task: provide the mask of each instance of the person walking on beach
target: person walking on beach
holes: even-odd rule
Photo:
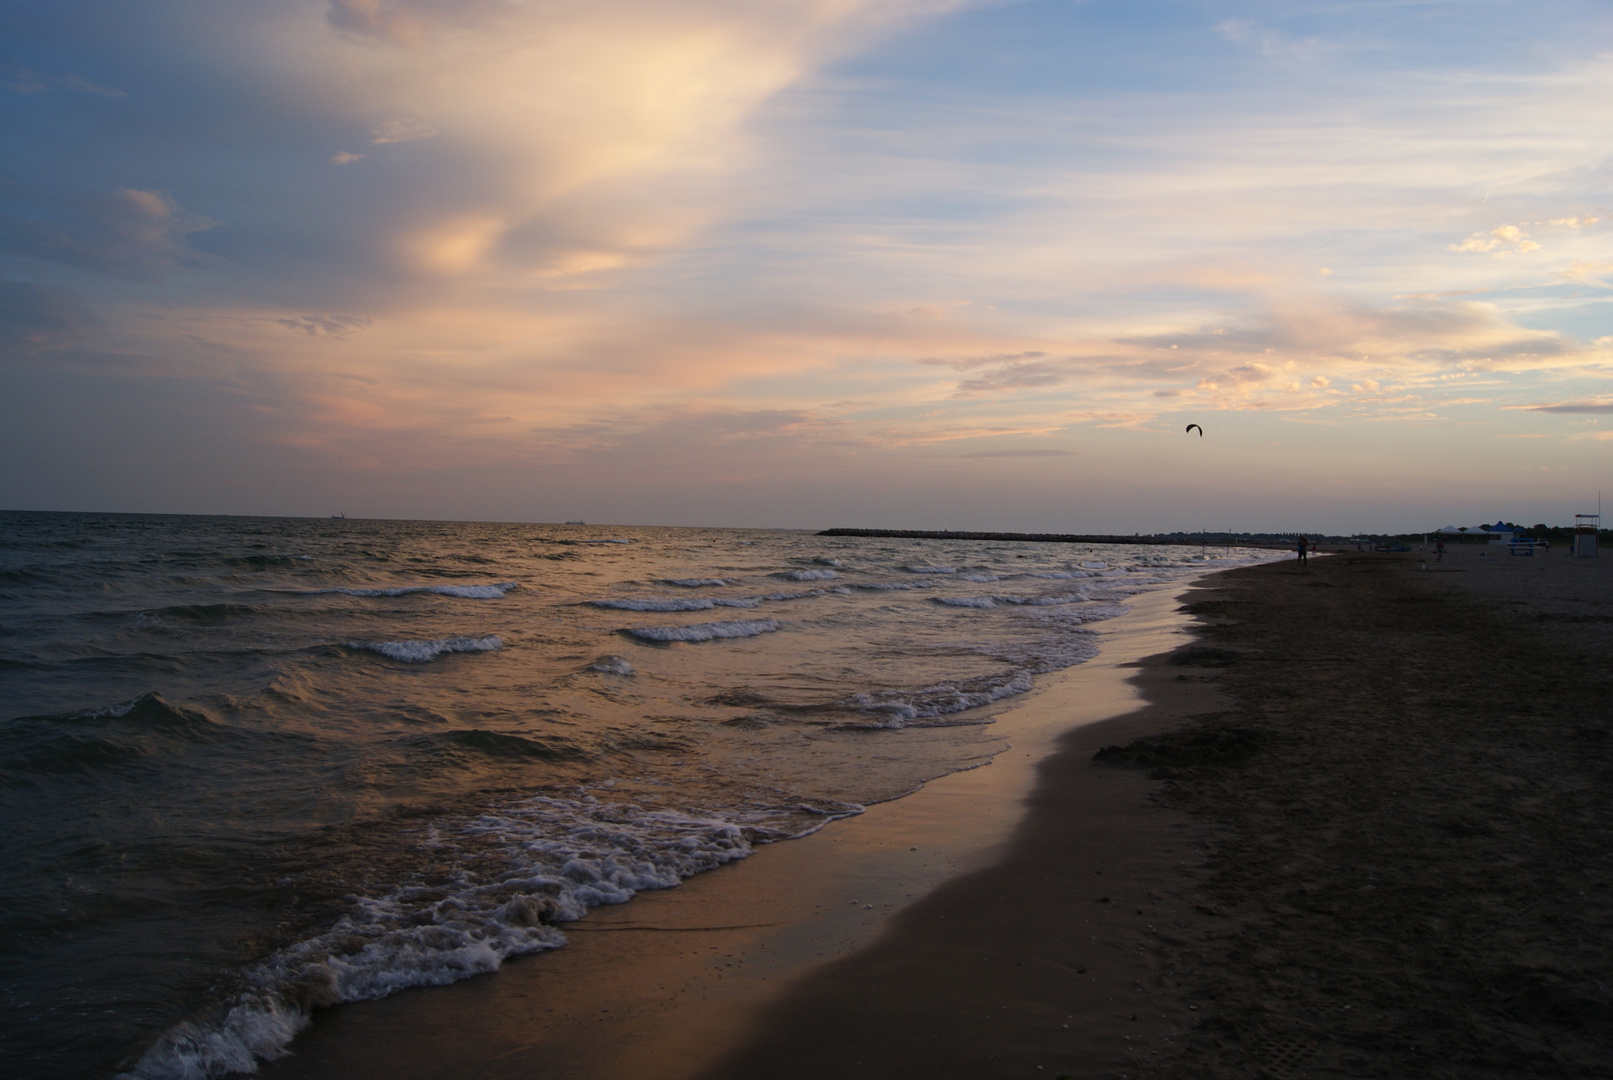
[[[1297,549],[1298,559],[1300,563],[1307,563],[1307,553],[1308,547],[1306,537],[1300,536],[1297,541]]]
[[[1437,562],[1441,561],[1444,553],[1444,549],[1443,538],[1438,538],[1434,549]]]

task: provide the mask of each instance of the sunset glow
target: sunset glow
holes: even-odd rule
[[[72,1],[13,4],[3,18],[0,154],[0,507],[798,526],[856,525],[1103,531],[1174,529],[1417,529],[1487,520],[1564,522],[1613,481],[1613,23],[1602,4],[1551,1],[1525,18],[1503,3],[1195,4],[562,0],[281,0],[131,6]]]

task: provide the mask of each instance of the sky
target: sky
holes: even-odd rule
[[[1567,523],[1613,489],[1613,12],[1603,0],[1282,0],[1029,0],[10,0],[0,11],[0,508],[786,527],[841,526],[1073,531],[1409,531],[1493,521]]]

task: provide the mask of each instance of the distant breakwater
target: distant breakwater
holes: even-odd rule
[[[860,528],[832,528],[820,531],[815,535],[853,537],[1056,543],[1202,546],[1206,545],[1260,548],[1289,546],[1289,541],[1263,537],[1231,536],[1226,534],[1172,535],[1102,535],[924,530],[870,529]]]

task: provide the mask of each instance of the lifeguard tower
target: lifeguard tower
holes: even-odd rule
[[[1572,553],[1576,557],[1597,557],[1597,540],[1601,514],[1576,514]]]

